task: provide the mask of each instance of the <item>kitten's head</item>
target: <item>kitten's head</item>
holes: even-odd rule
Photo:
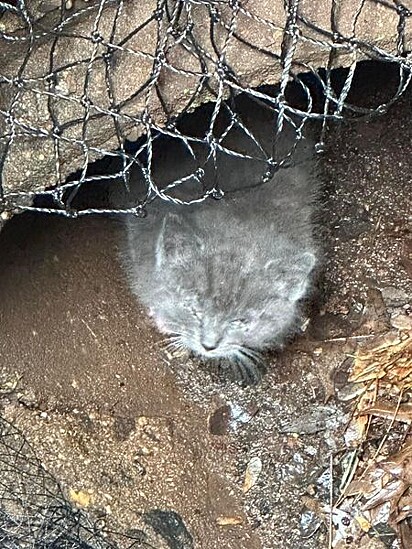
[[[152,304],[152,315],[161,331],[170,334],[172,343],[177,347],[184,347],[207,359],[227,359],[247,365],[259,361],[259,352],[271,346],[279,344],[296,319],[297,303],[305,294],[309,281],[309,276],[315,264],[315,254],[311,251],[301,250],[295,245],[271,242],[271,229],[256,242],[243,242],[235,237],[222,241],[217,233],[214,239],[176,215],[170,214],[165,218],[157,241],[156,254],[156,297]]]

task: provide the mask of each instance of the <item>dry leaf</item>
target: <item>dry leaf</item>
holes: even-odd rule
[[[412,331],[412,316],[404,315],[405,314],[400,314],[391,318],[391,323],[393,327],[406,332],[411,331]]]
[[[362,494],[366,500],[363,509],[368,510],[390,501],[392,515],[397,509],[396,516],[399,512],[398,503],[403,494],[412,486],[412,443],[397,454],[370,467],[366,470],[361,479],[356,479],[350,483],[347,489],[347,494]]]
[[[356,412],[345,433],[345,441],[350,448],[359,448],[360,465],[362,456],[374,455],[373,447],[368,446],[367,431],[373,415],[393,421],[412,423],[412,404],[404,401],[403,395],[407,396],[412,388],[412,332],[410,324],[402,318],[399,323],[399,331],[393,331],[375,338],[357,351],[349,381],[364,387],[360,395],[353,394],[357,397]],[[360,472],[355,470],[353,478],[345,488],[338,509],[343,510],[352,506],[356,507],[355,517],[362,531],[366,532],[385,521],[395,532],[403,543],[402,548],[411,547],[412,530],[408,523],[412,516],[412,444],[410,444],[388,459],[376,454],[371,465],[364,461]],[[340,541],[336,532],[333,541]]]
[[[372,525],[371,524],[367,519],[362,516],[356,516],[355,518],[359,525],[362,530],[362,531],[367,532],[371,529]]]
[[[401,380],[403,386],[412,387],[412,331],[404,331],[400,332],[390,332],[373,340],[372,344],[364,348],[358,350],[356,354],[353,369],[349,381],[358,383],[372,381],[385,378],[393,384],[400,384]]]
[[[358,413],[364,415],[371,415],[390,419],[407,423],[412,423],[412,404],[402,404],[398,406],[394,406],[386,403],[376,402],[373,406],[363,409]]]
[[[92,500],[92,497],[90,493],[85,491],[79,490],[81,491],[76,491],[73,489],[69,489],[69,496],[71,501],[77,505],[81,507],[87,507],[91,504]]]
[[[216,522],[219,526],[225,526],[238,525],[243,524],[243,519],[241,516],[237,515],[233,516],[221,516],[217,517]]]
[[[262,460],[258,457],[253,457],[249,462],[246,469],[244,482],[243,487],[243,492],[246,493],[255,485],[259,477],[262,470]]]

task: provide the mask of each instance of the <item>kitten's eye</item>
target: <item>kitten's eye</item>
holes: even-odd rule
[[[199,311],[194,307],[192,303],[185,303],[184,305],[187,310],[189,311],[192,316],[198,320],[201,320],[201,315]]]
[[[185,300],[184,300],[182,304],[184,308],[191,312],[194,315],[198,314],[197,313],[196,306],[195,308],[193,300],[187,299]]]
[[[238,318],[230,321],[230,324],[235,327],[241,327],[247,324],[247,319],[245,318]]]
[[[197,310],[193,308],[192,310],[191,308],[191,312],[194,317],[198,320],[200,321],[202,319],[200,314]]]

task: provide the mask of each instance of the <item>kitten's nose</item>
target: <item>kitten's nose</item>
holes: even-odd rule
[[[216,344],[204,343],[203,341],[202,344],[203,348],[207,351],[211,351],[216,349]]]
[[[221,341],[221,337],[215,333],[214,326],[209,324],[203,325],[203,331],[200,338],[201,345],[206,352],[215,351],[213,350],[217,349]]]

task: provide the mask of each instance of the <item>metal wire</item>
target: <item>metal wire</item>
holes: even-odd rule
[[[411,79],[411,58],[405,47],[405,27],[411,11],[399,1],[393,3],[375,0],[376,6],[398,17],[394,51],[385,51],[379,44],[369,43],[357,35],[359,19],[370,3],[361,0],[353,14],[349,33],[343,35],[338,26],[339,2],[332,1],[329,28],[322,28],[306,15],[299,0],[287,0],[285,4],[286,23],[282,29],[249,8],[248,3],[237,0],[157,0],[155,9],[129,35],[119,37],[118,30],[127,2],[123,0],[96,0],[78,5],[75,1],[49,2],[53,23],[48,27],[40,23],[41,14],[34,14],[30,0],[0,2],[0,42],[26,48],[21,65],[11,77],[0,65],[0,97],[2,88],[13,95],[6,107],[0,105],[0,176],[18,140],[36,139],[44,147],[52,145],[54,157],[54,174],[45,179],[35,176],[20,189],[12,189],[0,178],[0,210],[45,212],[70,217],[101,214],[144,214],[146,206],[156,199],[182,204],[205,200],[211,195],[219,194],[219,174],[216,172],[214,189],[204,187],[203,195],[187,200],[176,198],[175,189],[190,179],[189,175],[172,181],[163,189],[154,176],[154,145],[161,136],[178,139],[194,162],[192,179],[202,185],[206,165],[216,168],[218,154],[242,157],[241,153],[224,146],[223,139],[234,128],[242,131],[259,150],[259,160],[265,158],[266,170],[261,177],[263,182],[293,155],[295,146],[280,159],[277,153],[277,142],[287,117],[301,120],[296,126],[296,145],[302,137],[302,130],[308,119],[322,120],[323,129],[317,151],[321,151],[328,120],[352,116],[371,116],[385,112],[404,92]],[[358,62],[362,59],[377,60],[398,64],[400,84],[392,98],[374,109],[351,104],[348,100]],[[208,129],[202,137],[195,138],[182,132],[162,90],[162,80],[166,71],[180,78],[196,79],[197,83],[179,113],[179,117],[193,108],[206,93],[214,102]],[[92,182],[118,178],[128,191],[132,169],[137,169],[145,182],[145,192],[135,203],[126,207],[82,207],[75,203],[80,189]],[[274,95],[249,87],[229,64],[227,53],[237,42],[279,65],[280,83]],[[229,98],[241,92],[256,101],[268,105],[278,113],[269,155],[242,122]],[[119,54],[151,64],[150,77],[126,98],[117,98],[115,68]],[[255,43],[241,31],[248,20],[274,32],[283,32],[281,51],[273,53]],[[26,94],[47,99],[47,121],[36,127],[19,114],[19,103]],[[322,52],[330,52],[325,74],[297,59],[297,51],[303,43]],[[79,60],[57,60],[60,41],[69,37],[75,44],[77,39],[90,44],[88,56]],[[105,118],[111,121],[115,136],[115,146],[106,148],[95,144],[90,135],[97,121]],[[119,159],[121,167],[113,175],[89,175],[90,160],[105,156]],[[344,53],[351,59],[340,93],[336,92],[331,82],[331,72],[337,58]],[[48,65],[37,75],[27,69],[40,45],[52,40]],[[78,82],[78,94],[67,94],[59,81],[66,71],[83,68],[83,81]],[[67,179],[61,150],[69,145],[81,151],[75,175]],[[309,70],[324,95],[323,109],[315,111],[311,89],[298,75]],[[298,108],[286,99],[286,90],[291,80],[299,85],[306,98],[306,108]],[[134,46],[136,38],[150,27],[156,39],[154,54]],[[92,71],[104,64],[105,83],[104,98],[96,102]],[[135,128],[141,136],[137,150],[132,154],[126,151],[125,142],[128,136],[126,127]],[[178,45],[194,60],[190,69],[183,68],[173,61],[173,53]],[[61,102],[70,102],[81,115],[75,120],[62,121],[59,112]],[[199,40],[198,24],[208,25],[211,48],[206,49]],[[5,31],[9,27],[1,23],[6,14],[16,16],[18,32]],[[223,111],[228,120],[226,129],[218,137],[215,123]],[[89,34],[79,30],[79,22],[92,15],[93,19]],[[200,159],[194,149],[196,144],[207,148],[206,158]],[[114,9],[110,30],[103,16],[109,8]],[[141,99],[141,112],[132,112],[127,107]],[[32,202],[39,194],[49,199],[47,205]],[[153,111],[160,104],[164,112],[154,120]],[[69,130],[79,124],[82,130],[72,135]]]

